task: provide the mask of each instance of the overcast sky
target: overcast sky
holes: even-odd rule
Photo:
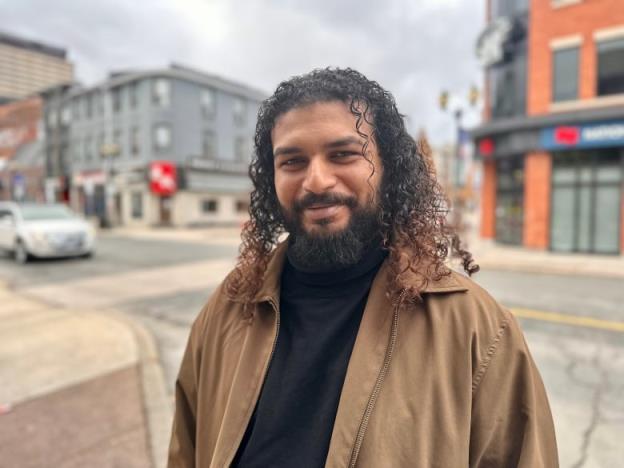
[[[474,52],[476,38],[484,24],[484,0],[256,0],[108,0],[102,1],[62,0],[0,0],[0,30],[65,48],[74,65],[77,79],[87,85],[103,80],[111,70],[167,66],[171,61],[194,67],[242,82],[270,93],[282,79],[320,67],[330,66],[351,67],[378,81],[395,95],[401,112],[407,115],[409,128],[414,132],[423,126],[435,145],[453,139],[452,115],[438,110],[439,91],[446,88],[457,98],[451,99],[451,107],[467,106],[467,95],[471,84],[482,85],[481,74]],[[466,117],[467,124],[478,123],[478,111],[474,110]]]

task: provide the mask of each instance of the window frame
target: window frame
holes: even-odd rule
[[[580,59],[581,57],[579,44],[572,44],[564,46],[551,49],[551,103],[558,103],[578,100],[580,88]],[[567,71],[557,73],[557,54],[560,58],[562,54],[569,53],[574,51],[576,60],[575,67],[575,72],[572,76],[575,77],[575,89],[574,94],[561,96],[562,92],[563,91],[559,90],[560,96],[557,93],[557,83],[561,83],[561,80],[558,80],[557,77],[567,77],[571,76]]]
[[[209,198],[205,199],[200,199],[200,209],[202,214],[212,214],[218,212],[219,206],[218,199],[214,198]]]
[[[619,86],[622,88],[614,92],[606,92],[601,93],[601,77],[600,73],[601,65],[601,52],[610,52],[600,50],[601,47],[613,43],[620,45],[616,50],[619,51],[624,57],[624,35],[618,36],[601,39],[596,41],[596,87],[595,91],[596,97],[620,96],[624,94],[624,82]],[[624,65],[623,63],[620,76],[624,79]]]
[[[152,130],[152,147],[155,151],[160,152],[164,152],[172,149],[173,145],[173,129],[171,123],[167,122],[158,122],[153,125]],[[168,129],[169,135],[169,142],[167,146],[159,146],[157,139],[157,132],[159,128],[164,128]]]
[[[151,89],[152,93],[152,104],[160,108],[166,108],[170,107],[172,100],[173,87],[171,78],[159,77],[152,80],[152,85]],[[167,92],[165,100],[161,100],[161,96],[158,91],[158,87],[159,83],[166,83]]]

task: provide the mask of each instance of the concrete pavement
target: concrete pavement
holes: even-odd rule
[[[0,466],[39,467],[47,466],[160,467],[165,465],[172,410],[171,393],[164,384],[162,365],[151,334],[133,317],[120,313],[117,308],[134,300],[167,294],[178,296],[185,291],[206,290],[218,282],[233,265],[232,259],[198,260],[151,269],[117,271],[107,277],[87,274],[69,281],[21,286],[19,294],[0,282]],[[468,244],[483,270],[496,269],[549,273],[597,275],[624,279],[624,257],[596,257],[563,255],[497,246],[485,242]],[[201,244],[238,245],[239,229],[160,229],[117,229],[103,233],[135,239],[167,240]],[[115,294],[111,296],[110,282],[115,284]],[[141,284],[141,288],[128,287]]]
[[[162,372],[151,336],[140,326],[113,312],[97,313],[82,309],[58,308],[13,292],[5,284],[0,283],[0,465],[4,467],[36,468],[53,466],[65,468],[82,466],[143,468],[164,466],[172,406],[166,394]]]

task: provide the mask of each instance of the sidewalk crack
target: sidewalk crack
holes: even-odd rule
[[[582,468],[588,459],[588,454],[592,439],[595,432],[602,419],[602,407],[603,397],[609,386],[609,376],[607,370],[603,368],[600,361],[599,352],[597,352],[592,361],[596,368],[600,369],[600,380],[595,387],[592,402],[592,413],[588,426],[583,433],[583,442],[581,448],[581,454],[577,462],[573,464],[571,468]]]

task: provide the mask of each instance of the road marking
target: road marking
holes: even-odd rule
[[[574,326],[598,329],[606,330],[624,333],[624,322],[612,321],[582,316],[577,316],[566,314],[533,310],[521,308],[510,308],[511,312],[518,317],[571,325]]]

